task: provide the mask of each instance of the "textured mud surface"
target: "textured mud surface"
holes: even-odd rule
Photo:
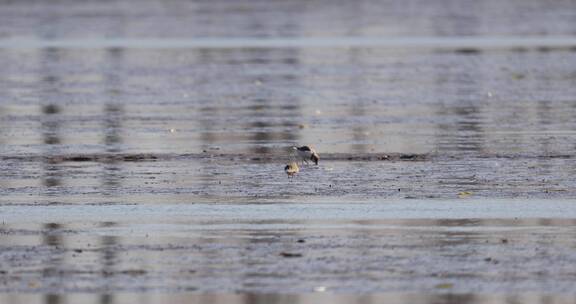
[[[349,302],[474,303],[569,303],[575,287],[576,156],[576,46],[571,42],[576,33],[576,4],[572,1],[352,1],[139,1],[137,5],[130,0],[77,2],[67,0],[55,2],[7,1],[0,3],[0,288],[2,302],[35,303],[140,301],[143,297],[158,301],[211,301],[219,303]],[[291,145],[313,145],[320,154],[320,166],[303,166],[298,176],[289,181],[282,169],[291,158]],[[371,39],[405,39],[401,48],[385,43],[353,48],[355,38]],[[531,37],[531,44],[492,48],[503,37]],[[221,49],[204,43],[213,38],[234,41]],[[285,44],[259,48],[255,42],[282,39]],[[322,47],[304,44],[317,36],[329,40]],[[550,44],[550,37],[565,37],[561,46]],[[464,36],[482,43],[457,45]],[[73,42],[91,40],[90,47],[77,48]],[[106,47],[109,39],[127,47]],[[147,40],[147,48],[129,42]],[[331,292],[349,297],[338,300]],[[46,47],[51,41],[62,47]],[[424,42],[428,47],[409,47]]]

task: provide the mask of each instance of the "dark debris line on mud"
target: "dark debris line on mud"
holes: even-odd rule
[[[11,161],[43,161],[52,163],[67,162],[111,162],[109,161],[122,162],[157,161],[164,161],[177,160],[181,161],[190,160],[199,160],[206,159],[239,161],[270,162],[285,161],[291,157],[286,154],[277,155],[273,154],[268,155],[264,154],[256,156],[252,156],[245,154],[219,154],[203,152],[195,154],[190,153],[184,154],[149,154],[143,153],[129,154],[125,153],[121,154],[115,153],[89,154],[75,154],[53,155],[48,156],[42,155],[30,156],[0,156],[0,160]],[[377,153],[365,153],[361,154],[343,153],[322,153],[322,159],[328,161],[383,161],[387,160],[392,161],[423,161],[431,159],[434,156],[423,154],[407,154],[395,153],[391,154]]]
[[[146,153],[113,153],[91,154],[72,154],[52,155],[48,156],[42,155],[26,155],[0,156],[0,161],[45,162],[55,163],[66,162],[130,162],[153,161],[167,161],[176,160],[180,161],[191,160],[203,160],[207,159],[216,160],[224,160],[248,162],[282,162],[291,158],[286,154],[262,154],[257,156],[244,154],[222,153],[212,153],[204,152],[202,153],[188,153],[184,154],[164,153],[158,153],[154,154]],[[531,155],[525,154],[490,154],[486,153],[480,154],[433,154],[435,153],[423,154],[387,153],[322,153],[322,161],[344,161],[359,162],[382,161],[424,161],[447,160],[484,159],[540,159],[544,160],[563,159],[571,159],[576,158],[576,155],[566,154]]]

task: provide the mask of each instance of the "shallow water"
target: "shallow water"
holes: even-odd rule
[[[2,88],[0,150],[5,160],[0,178],[4,194],[58,197],[55,202],[77,194],[100,195],[106,201],[142,193],[149,198],[159,194],[241,197],[295,195],[453,198],[463,191],[490,198],[517,197],[574,197],[574,187],[570,177],[574,171],[573,159],[575,77],[573,72],[576,53],[567,50],[549,51],[502,51],[469,53],[367,49],[287,49],[189,50],[61,50],[57,49],[1,50],[0,63],[6,68],[0,80]],[[321,153],[320,167],[303,170],[298,179],[287,185],[281,168],[290,157],[289,147],[295,144],[313,144]],[[134,159],[102,159],[93,162],[87,155],[120,155],[136,155]],[[408,156],[387,161],[386,156],[395,153]],[[137,159],[140,153],[149,154],[149,158]]]
[[[571,1],[401,1],[282,1],[151,1],[63,2],[7,1],[0,3],[0,293],[0,301],[26,303],[166,301],[333,303],[344,294],[342,302],[481,303],[572,303],[575,276],[574,231],[576,100],[575,4]],[[288,181],[282,167],[292,158],[291,145],[311,144],[320,152],[320,166],[303,166],[297,177]]]
[[[353,294],[403,293],[408,292],[478,294],[533,292],[566,295],[573,293],[575,230],[575,211],[571,201],[455,201],[451,202],[414,200],[410,205],[403,201],[387,202],[264,204],[97,205],[93,206],[4,206],[0,208],[2,216],[0,257],[3,261],[3,279],[0,291],[63,293],[90,292],[105,293],[151,291],[165,293],[172,292],[294,294],[318,292]]]

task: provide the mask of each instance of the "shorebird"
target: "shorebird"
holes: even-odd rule
[[[293,148],[298,156],[302,159],[302,163],[308,163],[308,160],[312,160],[316,165],[318,165],[319,157],[318,153],[315,150],[308,146],[304,146],[298,147],[294,146]]]
[[[294,176],[295,175],[299,172],[299,168],[297,163],[296,162],[292,162],[285,166],[284,170],[287,174],[289,178]]]

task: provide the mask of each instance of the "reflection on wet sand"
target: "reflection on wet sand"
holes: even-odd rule
[[[60,272],[66,260],[63,252],[59,252],[52,255],[49,259],[45,261],[42,277],[31,280],[29,283],[33,287],[38,287],[60,289],[63,287],[61,283]],[[61,248],[66,246],[62,237],[58,236],[55,232],[64,227],[62,225],[54,223],[49,223],[44,225],[45,234],[43,237],[43,245],[47,245],[53,248]],[[46,294],[45,296],[44,303],[49,304],[61,304],[62,295],[54,294]]]
[[[61,125],[59,121],[57,115],[60,111],[59,107],[52,105],[42,106],[42,112],[44,115],[41,127],[44,142],[46,149],[45,155],[50,155],[58,152],[58,145],[61,141],[60,134]],[[45,176],[43,180],[43,184],[46,188],[47,195],[54,195],[54,191],[53,187],[57,187],[61,185],[62,179],[62,173],[59,167],[59,160],[47,160],[44,165]]]
[[[124,128],[122,123],[125,119],[124,106],[117,100],[123,96],[121,93],[123,85],[122,79],[115,74],[109,73],[103,70],[105,91],[108,93],[108,103],[103,104],[104,118],[102,128],[104,133],[104,137],[103,141],[107,154],[115,154],[122,153],[122,146],[123,142],[122,133]],[[122,171],[123,164],[115,159],[110,159],[104,163],[103,174],[103,188],[106,195],[113,195],[118,193],[122,186],[121,182],[124,178]],[[105,66],[114,66],[121,70],[124,63],[124,50],[120,49],[111,49],[106,51],[106,62]]]
[[[60,134],[61,124],[59,120],[59,115],[61,111],[60,106],[53,104],[48,104],[41,107],[42,116],[40,128],[47,155],[58,153],[58,146],[61,142]],[[42,279],[38,278],[29,282],[31,286],[42,285],[42,287],[48,287],[58,289],[62,288],[61,279],[59,279],[59,273],[66,261],[63,252],[57,252],[48,258],[43,265],[43,270]],[[58,187],[62,185],[62,174],[58,161],[51,161],[49,160],[44,163],[44,172],[43,185],[45,189],[45,195],[53,199],[57,199]],[[56,233],[65,226],[57,223],[45,223],[43,227],[44,234],[42,238],[42,245],[46,245],[52,248],[61,248],[66,246],[62,237]],[[39,78],[46,84],[47,91],[53,93],[58,93],[59,79],[49,67],[43,67],[40,70]],[[58,62],[59,58],[59,54],[57,50],[47,49],[42,52],[43,62]],[[47,294],[43,296],[45,304],[60,304],[62,299],[62,295],[54,294]],[[59,203],[54,201],[51,203]]]

